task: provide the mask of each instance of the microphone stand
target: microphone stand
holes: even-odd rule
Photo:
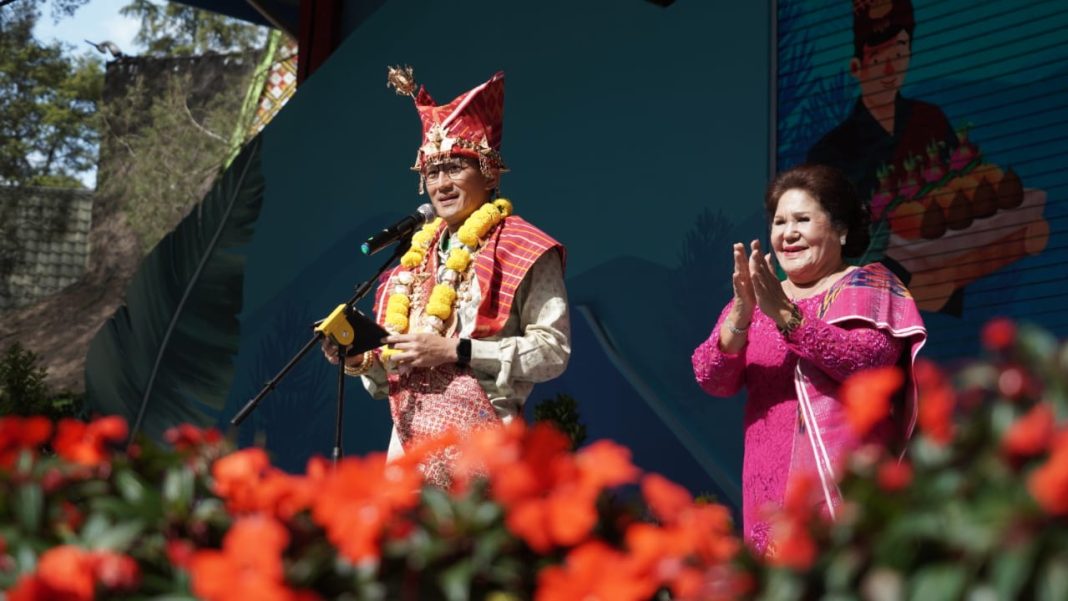
[[[315,333],[285,365],[279,372],[268,381],[252,399],[248,401],[230,421],[231,425],[237,426],[248,417],[264,397],[274,390],[281,381],[310,350],[326,336],[337,346],[338,355],[337,401],[334,446],[332,452],[332,461],[336,465],[342,456],[342,436],[345,374],[345,349],[354,343],[354,329],[348,318],[356,312],[355,304],[367,294],[389,266],[405,252],[410,245],[409,236],[399,240],[389,258],[381,265],[373,276],[356,286],[354,294],[344,304],[340,305],[326,318],[315,323]]]

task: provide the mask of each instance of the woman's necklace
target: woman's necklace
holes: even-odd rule
[[[440,280],[433,288],[420,317],[419,326],[411,331],[443,334],[458,297],[457,288],[461,281],[469,280],[469,272],[473,267],[473,260],[491,230],[512,212],[512,205],[507,199],[499,198],[483,205],[468,217],[455,234],[460,244],[450,249]],[[424,226],[412,236],[411,248],[401,257],[401,267],[390,279],[391,294],[387,299],[384,328],[393,335],[409,332],[412,309],[412,290],[416,280],[416,272],[423,273],[427,271],[428,255],[442,220],[438,218]],[[381,357],[384,362],[399,351],[388,346],[382,350]]]

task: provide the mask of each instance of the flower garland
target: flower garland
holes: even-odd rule
[[[473,256],[480,248],[489,232],[501,221],[512,213],[512,204],[507,199],[499,198],[492,202],[484,204],[468,217],[455,234],[462,245],[450,250],[440,282],[435,285],[427,301],[418,331],[443,334],[458,297],[457,287],[473,263]],[[413,271],[425,265],[427,256],[441,222],[440,217],[424,226],[412,236],[411,248],[401,257],[401,268],[389,279],[392,291],[387,300],[385,311],[384,328],[392,334],[402,334],[410,331],[411,295],[415,279]],[[386,346],[381,352],[381,357],[384,362],[401,351]]]

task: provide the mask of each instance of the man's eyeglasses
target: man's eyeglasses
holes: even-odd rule
[[[438,181],[441,174],[447,175],[449,179],[454,181],[458,180],[469,165],[465,162],[461,161],[452,161],[427,166],[423,172],[423,175],[427,183],[434,183]]]

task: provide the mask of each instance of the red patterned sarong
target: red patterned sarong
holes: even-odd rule
[[[431,368],[415,368],[404,374],[394,372],[389,375],[389,396],[391,413],[398,437],[405,449],[418,442],[441,434],[450,429],[462,434],[478,429],[501,424],[501,420],[469,367],[452,364],[446,364]],[[453,458],[447,449],[444,453],[430,459],[423,467],[427,481],[446,488],[450,483],[449,473]]]

